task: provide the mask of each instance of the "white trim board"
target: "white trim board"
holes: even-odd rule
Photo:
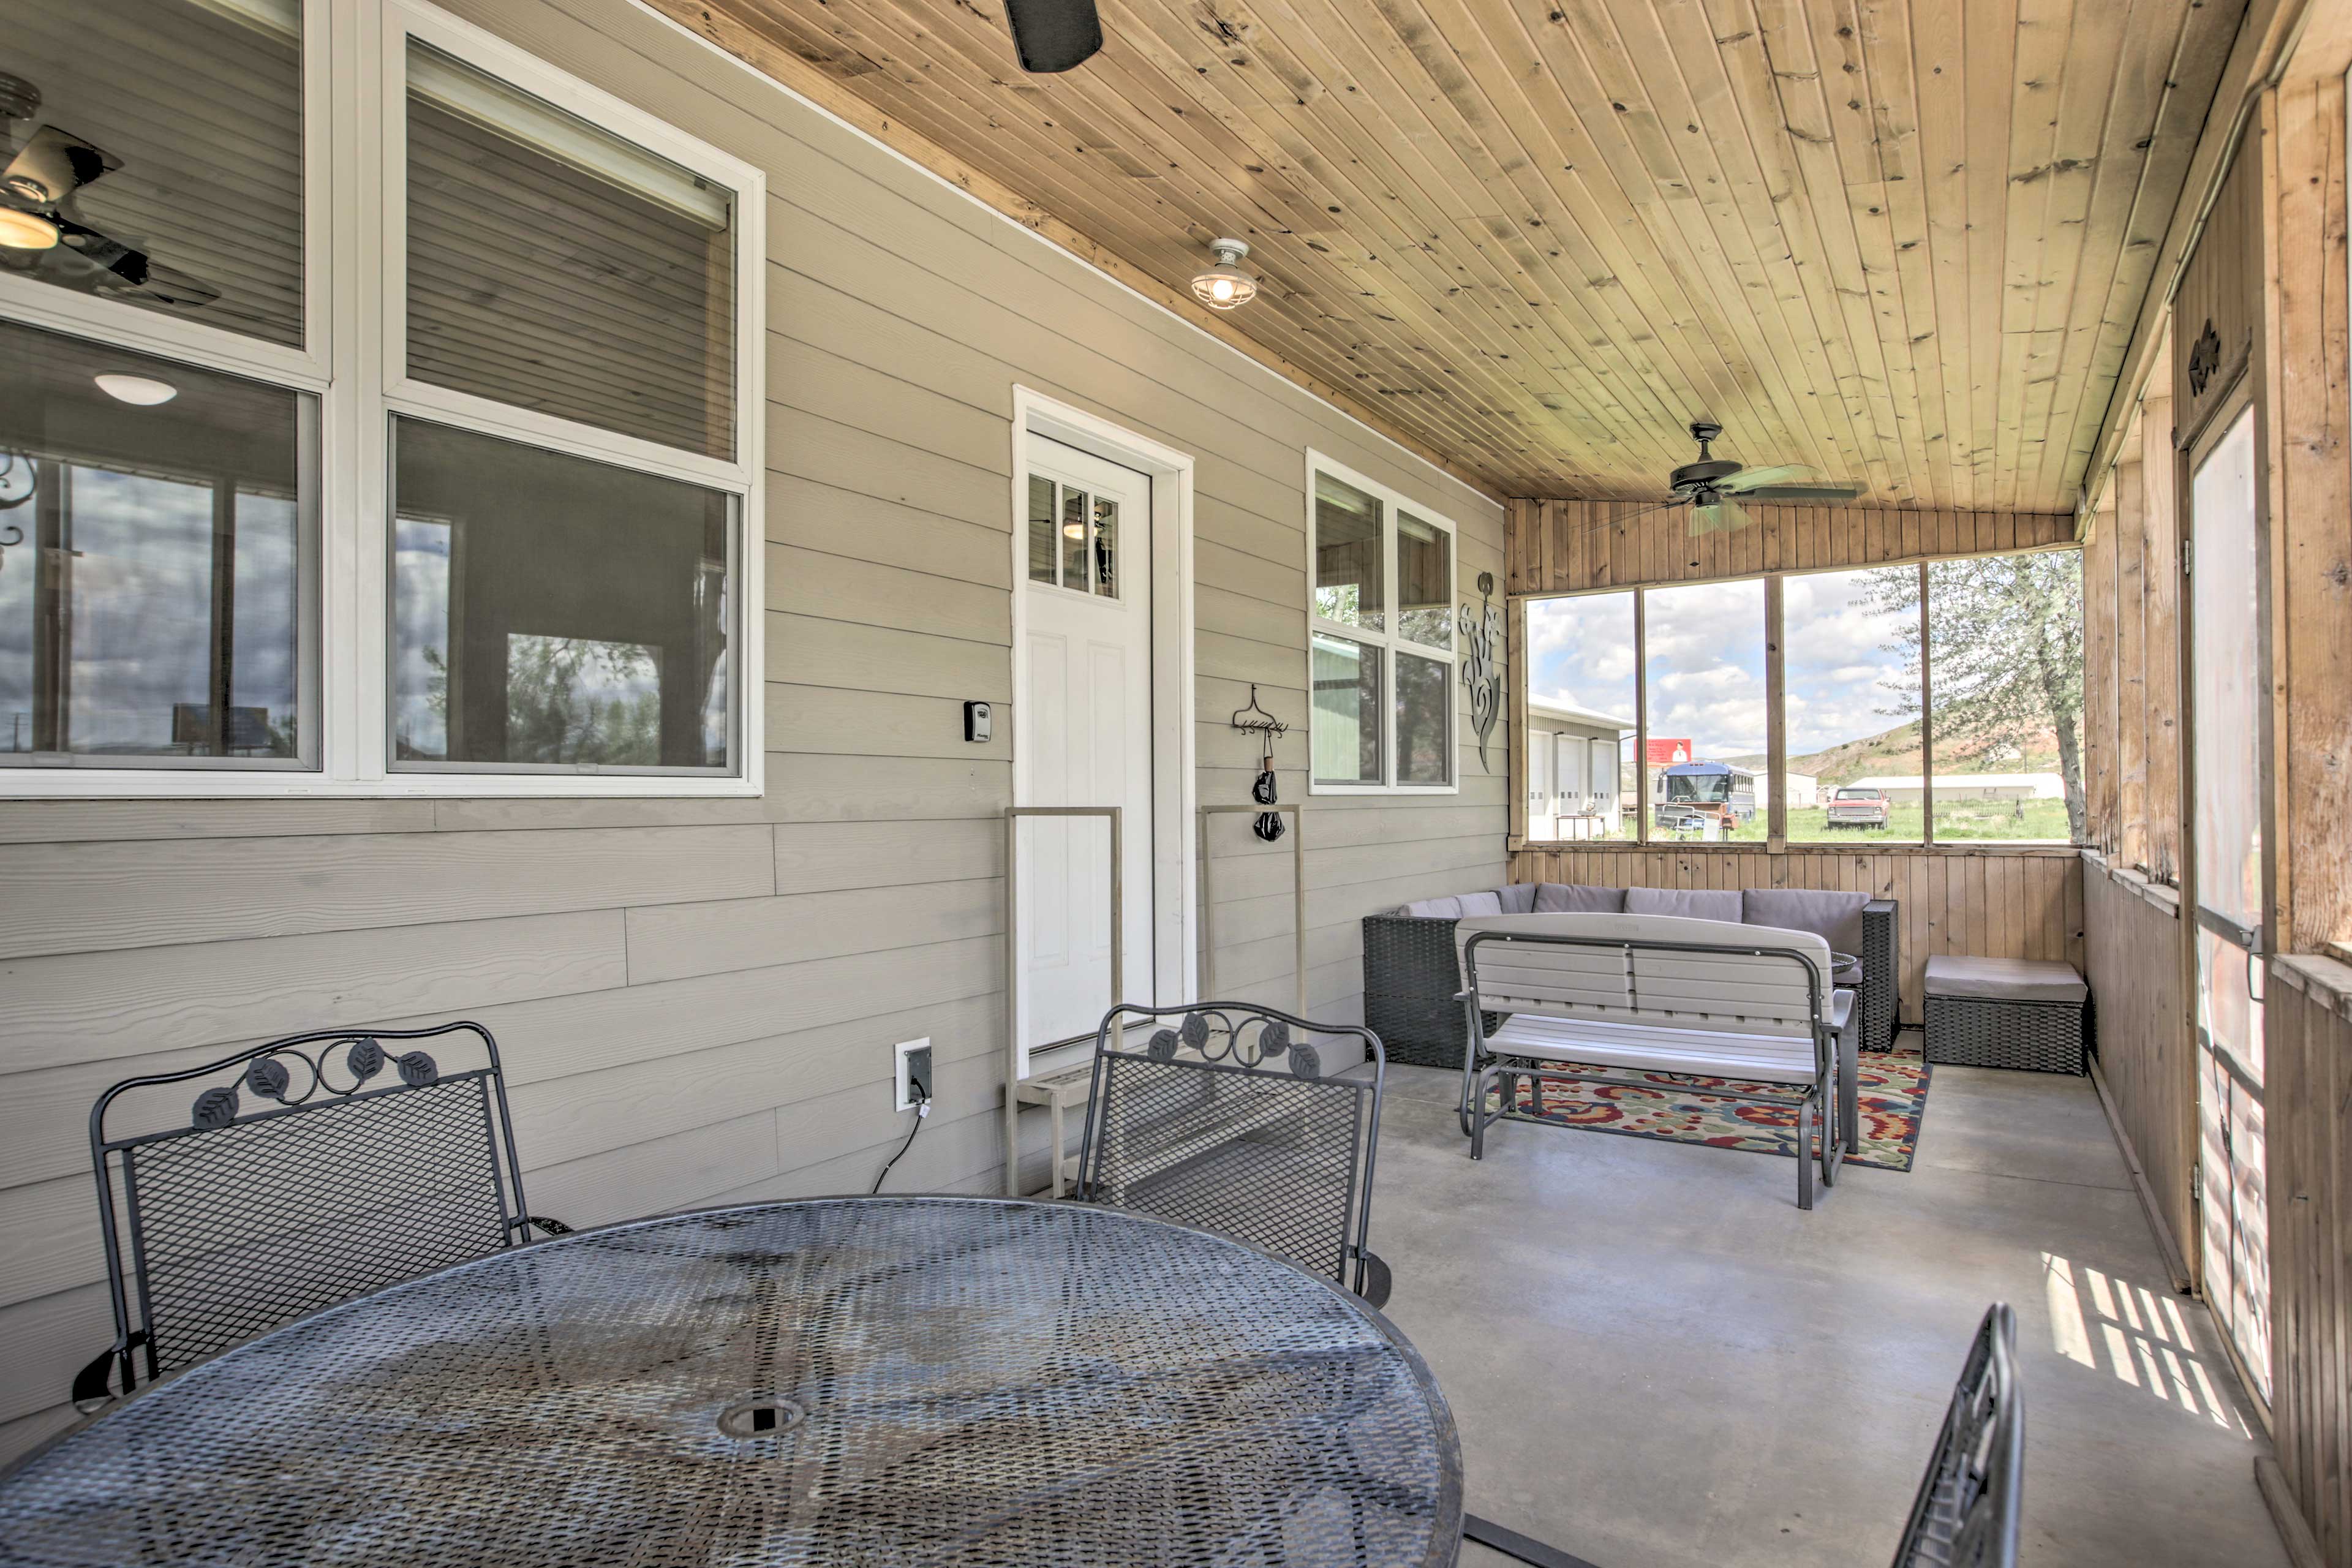
[[[1153,997],[1161,1006],[1193,998],[1197,989],[1198,894],[1192,826],[1197,802],[1194,658],[1193,458],[1081,409],[1015,383],[1011,423],[1011,637],[1013,805],[1031,804],[1025,740],[1028,437],[1036,434],[1146,474],[1151,482],[1151,642],[1153,820]],[[1088,1047],[1031,1058],[1026,1042],[1028,1005],[1024,986],[1017,987],[1012,1012],[1026,1078],[1076,1063]],[[1008,930],[1005,940],[1017,950],[1018,933]]]
[[[626,0],[634,7],[834,125],[886,153],[889,157],[995,219],[1193,333],[1222,353],[1349,424],[1414,467],[1443,482],[1459,486],[1500,509],[1507,500],[1479,484],[1444,469],[1349,410],[1249,354],[1045,235],[1027,226],[845,118],[641,0]]]

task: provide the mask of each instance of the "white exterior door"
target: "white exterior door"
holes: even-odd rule
[[[1145,475],[1031,433],[1026,527],[1025,685],[1014,697],[1025,709],[1020,733],[1025,754],[1022,805],[1122,806],[1123,997],[1111,993],[1108,827],[1100,818],[1030,818],[1021,822],[1016,925],[1025,994],[1024,1047],[1031,1051],[1093,1034],[1112,1001],[1153,1001],[1153,864],[1151,482]]]

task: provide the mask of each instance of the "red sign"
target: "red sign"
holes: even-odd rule
[[[1664,739],[1653,736],[1647,739],[1646,764],[1654,769],[1688,763],[1692,760],[1691,742],[1687,739]]]

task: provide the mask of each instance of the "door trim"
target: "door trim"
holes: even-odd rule
[[[1120,426],[1092,413],[1015,384],[1011,434],[1012,796],[1014,805],[1030,805],[1026,689],[1027,573],[1026,502],[1031,435],[1047,437],[1146,475],[1151,482],[1152,902],[1152,987],[1160,1006],[1195,999],[1197,988],[1197,878],[1190,826],[1197,798],[1194,666],[1193,457]],[[1009,1009],[1018,1040],[1025,1042],[1029,1022],[1025,981]],[[1024,1042],[1018,1047],[1027,1077],[1038,1070]],[[1008,929],[1004,940],[1016,943],[1018,933]]]

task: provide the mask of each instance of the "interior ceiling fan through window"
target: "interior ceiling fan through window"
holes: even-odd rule
[[[1672,497],[1633,516],[1686,506],[1690,508],[1689,533],[1696,535],[1734,531],[1754,521],[1738,500],[1780,503],[1847,501],[1862,492],[1859,484],[1829,479],[1809,466],[1791,464],[1750,468],[1732,460],[1713,457],[1710,444],[1722,437],[1722,426],[1711,420],[1696,420],[1687,428],[1700,447],[1697,460],[1674,469],[1669,478]]]

